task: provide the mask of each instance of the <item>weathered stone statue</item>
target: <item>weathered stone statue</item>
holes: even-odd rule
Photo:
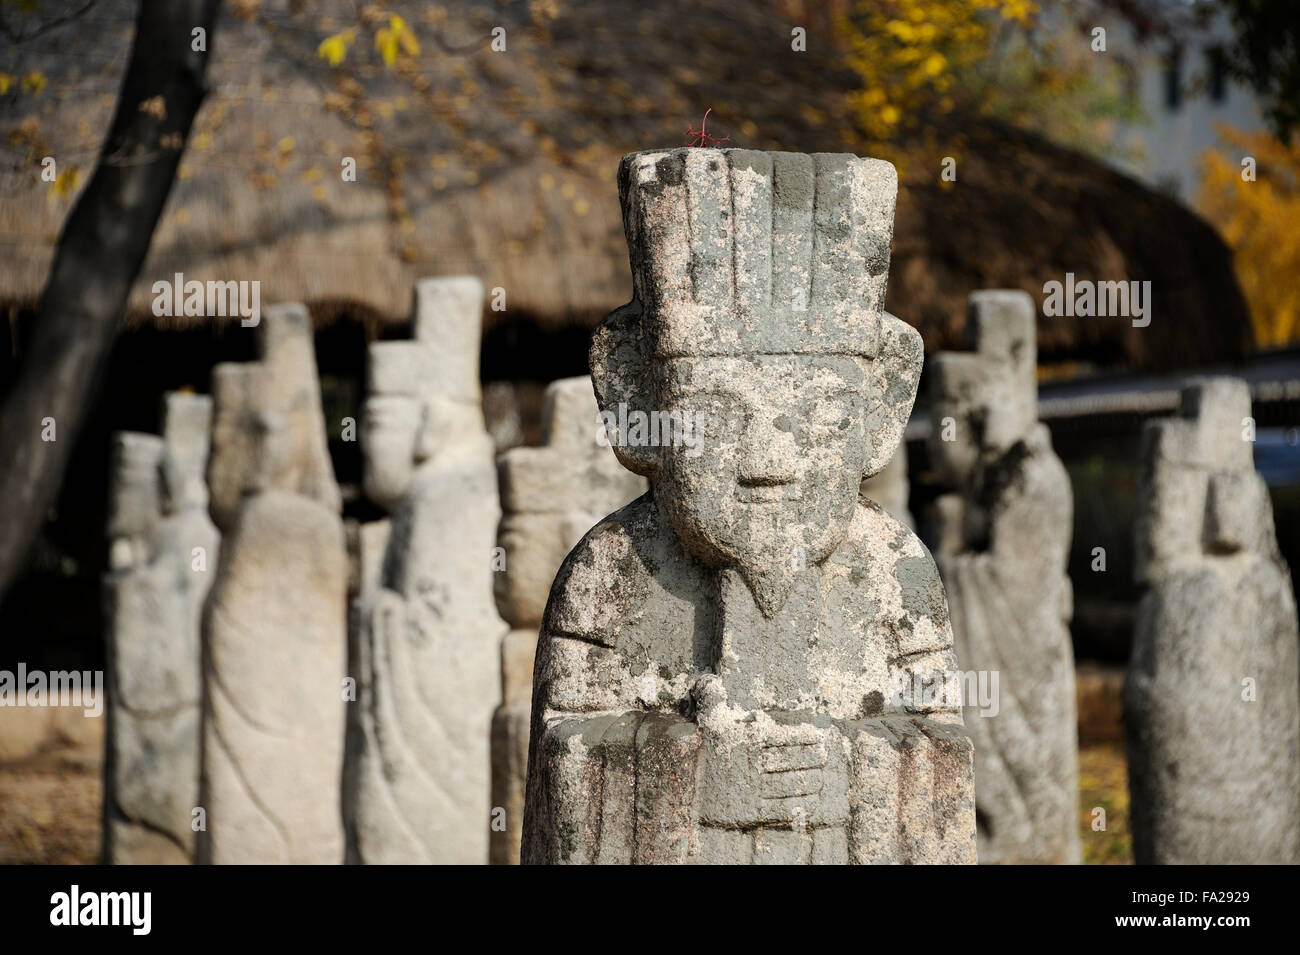
[[[594,335],[590,361],[599,405],[617,426],[616,454],[627,468],[648,477],[652,491],[600,522],[567,557],[552,588],[537,651],[523,849],[524,862],[657,863],[688,862],[974,862],[972,749],[956,705],[910,692],[914,681],[944,681],[956,668],[943,590],[931,556],[911,532],[858,494],[859,483],[892,457],[914,399],[923,348],[914,329],[882,316],[896,192],[896,172],[888,163],[854,157],[686,148],[625,156],[618,173],[634,279],[634,299],[607,317]]]
[[[104,860],[110,864],[189,864],[194,854],[193,810],[199,805],[200,704],[200,627],[202,610],[218,561],[219,534],[207,515],[207,489],[204,477],[209,445],[211,400],[203,396],[170,392],[164,402],[163,437],[129,432],[115,436],[109,511],[109,571],[105,578],[109,707],[105,776]]]
[[[1066,470],[1052,449],[1047,427],[1037,423],[1035,305],[1025,292],[996,290],[972,294],[966,330],[971,352],[942,353],[932,358],[931,461],[944,484],[955,491],[935,501],[932,543],[947,592],[959,664],[966,671],[997,676],[996,693],[991,700],[966,700],[965,725],[975,744],[975,783],[980,863],[1079,863],[1076,699],[1072,645],[1068,628],[1073,596],[1066,570],[1072,531],[1072,494]]]
[[[204,616],[204,723],[201,804],[206,813],[206,831],[199,835],[199,862],[339,864],[343,859],[343,830],[339,798],[344,733],[343,680],[345,674],[347,561],[340,517],[340,499],[327,450],[309,314],[300,304],[267,308],[258,327],[260,362],[218,365],[213,372],[214,422],[208,474],[213,518],[224,533],[220,565]]]
[[[861,496],[879,505],[889,514],[910,529],[916,529],[909,507],[908,457],[905,442],[900,440],[897,451],[881,472],[863,480],[860,489]]]
[[[478,376],[483,287],[474,277],[421,280],[416,289],[414,341],[377,342],[370,347],[369,392],[363,417],[364,484],[369,498],[390,511],[390,527],[376,584],[365,585],[354,613],[354,667],[359,699],[351,706],[345,794],[349,861],[361,863],[483,863],[487,860],[490,819],[489,740],[491,717],[499,698],[498,652],[505,627],[494,605],[492,559],[500,511],[492,442],[485,429]]]
[[[540,447],[515,447],[498,458],[503,514],[497,541],[505,559],[505,569],[495,575],[497,606],[512,628],[501,648],[502,704],[492,718],[492,804],[504,811],[504,828],[493,827],[490,858],[493,864],[519,864],[524,804],[534,658],[542,618],[555,574],[567,553],[598,520],[646,491],[646,479],[623,468],[608,445],[589,376],[554,381],[547,389],[542,417],[543,443]]]
[[[1179,416],[1147,423],[1143,436],[1136,534],[1136,577],[1144,588],[1124,695],[1134,852],[1137,863],[1178,864],[1300,863],[1300,637],[1290,573],[1278,550],[1269,495],[1253,464],[1253,426],[1248,385],[1235,378],[1209,378],[1183,389]]]

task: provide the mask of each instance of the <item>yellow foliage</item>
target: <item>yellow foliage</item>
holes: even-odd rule
[[[83,178],[80,169],[74,165],[64,166],[64,168],[49,185],[47,197],[50,202],[63,199],[70,199]]]
[[[21,86],[23,91],[30,94],[38,94],[44,89],[47,84],[47,79],[40,71],[31,71],[23,77]]]
[[[317,55],[328,62],[330,66],[338,66],[345,59],[348,49],[355,39],[356,29],[346,29],[327,38],[318,46]]]
[[[1197,205],[1202,214],[1217,226],[1228,246],[1232,249],[1236,274],[1249,308],[1257,345],[1262,348],[1286,346],[1300,338],[1300,231],[1295,226],[1300,220],[1300,136],[1293,137],[1290,143],[1282,143],[1267,132],[1248,133],[1220,124],[1219,132],[1230,151],[1208,150],[1203,158],[1204,175]],[[1241,160],[1248,157],[1255,159],[1255,179],[1248,182]]]
[[[1034,15],[1038,12],[1037,4],[1031,0],[1004,0],[1000,5],[1000,13],[1003,19],[1009,20],[1026,26],[1032,23]]]
[[[5,95],[17,80],[17,77],[8,73],[0,71],[0,95]]]
[[[886,142],[896,133],[903,116],[915,115],[928,106],[932,112],[947,112],[955,103],[950,95],[961,73],[988,55],[997,27],[1005,21],[1028,27],[1039,6],[1032,0],[858,0],[849,16],[840,20],[840,30],[849,44],[849,64],[863,78],[863,91],[856,96],[856,106],[868,138]]]
[[[389,17],[389,25],[376,31],[375,46],[387,66],[392,67],[402,53],[412,56],[418,55],[420,49],[418,41],[413,32],[402,17],[392,13]]]
[[[166,120],[166,109],[165,100],[162,95],[157,95],[142,101],[138,105],[138,111],[151,115],[160,120]]]

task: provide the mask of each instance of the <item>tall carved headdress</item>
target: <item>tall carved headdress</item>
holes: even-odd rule
[[[916,330],[883,312],[897,187],[896,173],[891,163],[844,154],[811,154],[682,148],[629,154],[621,160],[619,182],[634,283],[634,300],[611,313],[592,335],[591,368],[601,407],[647,407],[654,399],[644,391],[650,361],[687,357],[773,355],[841,355],[871,359],[878,363],[868,407],[871,447],[865,474],[882,471],[895,450],[911,410],[922,360],[922,344]],[[638,473],[652,474],[656,466],[655,448],[615,448],[623,464]]]

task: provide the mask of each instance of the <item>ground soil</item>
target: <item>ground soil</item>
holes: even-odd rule
[[[102,749],[97,745],[85,745],[50,750],[18,763],[0,766],[0,864],[94,864],[99,860],[100,844]],[[1132,862],[1128,815],[1127,775],[1122,743],[1114,740],[1084,745],[1080,750],[1080,802],[1079,822],[1084,864],[1127,864]],[[1095,808],[1105,809],[1105,829],[1094,829]]]

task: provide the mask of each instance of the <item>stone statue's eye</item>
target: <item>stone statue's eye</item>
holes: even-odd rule
[[[808,409],[808,426],[820,433],[840,434],[851,429],[856,418],[861,414],[862,404],[860,396],[852,393],[846,393],[832,400],[822,400],[811,403]]]

